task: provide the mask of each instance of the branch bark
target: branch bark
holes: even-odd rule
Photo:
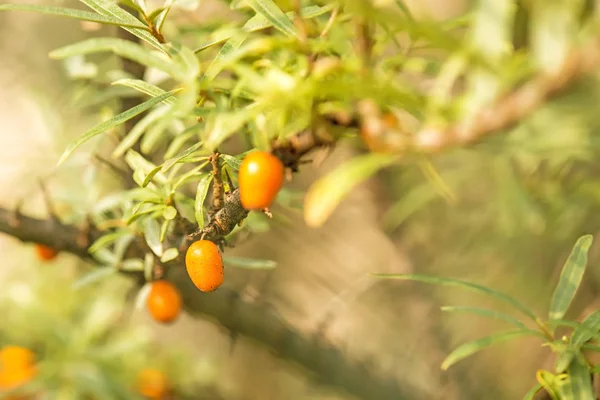
[[[199,292],[189,278],[183,265],[179,263],[167,269],[166,278],[176,284],[181,291],[186,309],[192,314],[208,317],[233,333],[246,336],[265,346],[279,356],[293,362],[309,371],[316,381],[343,389],[350,394],[363,399],[391,399],[398,400],[414,397],[415,390],[410,389],[410,383],[401,388],[395,379],[386,377],[374,371],[373,365],[362,362],[354,362],[347,359],[341,350],[317,337],[310,337],[295,330],[267,308],[263,306],[245,301],[235,292],[222,288],[209,294]],[[82,258],[90,258],[88,251],[89,245],[102,234],[93,228],[88,230],[50,220],[38,219],[18,214],[10,210],[0,208],[0,231],[12,236],[24,242],[32,242],[49,246],[59,251],[71,253]],[[143,255],[145,249],[133,247],[132,251],[138,251]]]

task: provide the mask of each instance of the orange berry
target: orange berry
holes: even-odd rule
[[[13,371],[4,371],[0,372],[0,389],[15,389],[25,384],[31,380],[35,377],[37,370],[34,366],[22,369]]]
[[[147,308],[152,317],[158,322],[169,323],[177,319],[182,309],[182,298],[177,288],[169,282],[164,280],[160,280],[152,283],[151,289],[147,299]]]
[[[138,390],[142,395],[152,399],[161,399],[166,395],[168,388],[168,382],[166,376],[160,371],[156,369],[146,368],[141,371],[138,375],[137,386]]]
[[[283,185],[285,169],[284,164],[276,157],[270,153],[261,151],[248,154],[241,163],[238,177],[241,203],[248,210],[261,210],[270,206]]]
[[[0,351],[0,372],[10,372],[22,370],[33,367],[35,360],[35,354],[30,350],[20,346],[5,346]]]
[[[50,247],[44,245],[38,244],[36,244],[36,252],[38,256],[41,260],[48,261],[50,261],[57,257],[58,253],[59,252]]]
[[[186,267],[189,277],[197,288],[204,292],[210,292],[216,290],[223,283],[224,277],[224,273],[223,260],[220,252],[218,248],[213,242],[206,240],[200,240],[191,244],[186,253]]]

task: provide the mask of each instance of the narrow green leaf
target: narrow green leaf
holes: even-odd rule
[[[194,51],[196,54],[214,45],[222,43],[242,32],[250,33],[271,27],[272,23],[261,14],[257,14],[245,23],[241,30],[237,31],[233,31],[223,35],[221,35],[217,38],[203,44]],[[302,8],[302,15],[304,19],[311,19],[322,15],[330,11],[335,8],[335,4],[330,4],[321,7],[317,6],[310,6]],[[286,15],[292,22],[296,17],[296,12],[287,12]]]
[[[214,176],[212,173],[208,173],[199,183],[197,189],[195,203],[195,218],[198,225],[200,229],[204,227],[205,221],[204,202],[208,193],[209,188]]]
[[[80,20],[93,22],[110,25],[114,25],[123,27],[134,28],[149,31],[149,28],[143,25],[139,22],[131,23],[127,23],[116,18],[99,15],[99,14],[81,10],[68,8],[47,6],[30,4],[5,4],[0,6],[0,11],[27,11],[36,12],[49,15],[61,16]]]
[[[241,153],[238,157],[234,157],[230,155],[224,154],[221,155],[221,157],[225,163],[235,170],[239,170],[243,157],[249,152]]]
[[[118,231],[106,234],[97,239],[89,248],[88,251],[90,254],[96,252],[102,248],[106,247],[121,237],[126,235],[128,232],[124,230],[120,230]]]
[[[526,325],[517,319],[507,314],[492,310],[482,308],[465,306],[445,306],[441,307],[441,311],[452,312],[458,312],[469,313],[485,317],[504,321],[514,325],[519,328],[526,328]]]
[[[177,210],[172,206],[168,206],[163,212],[163,217],[168,220],[173,220],[177,215]]]
[[[493,345],[497,344],[519,337],[529,335],[537,335],[536,331],[529,329],[518,329],[510,331],[498,333],[463,344],[456,349],[449,355],[446,358],[443,362],[441,368],[446,371],[450,366],[476,353]]]
[[[559,319],[563,317],[572,301],[580,284],[584,274],[587,262],[587,255],[593,239],[592,235],[584,235],[578,239],[571,252],[562,270],[558,284],[554,292],[550,306],[549,315],[549,319]]]
[[[112,83],[112,85],[117,85],[129,87],[134,89],[140,92],[148,95],[152,97],[156,97],[167,92],[157,86],[156,86],[139,79],[121,79]],[[172,98],[168,98],[163,101],[166,104],[176,104]]]
[[[83,55],[104,52],[111,52],[118,56],[129,59],[145,66],[152,67],[165,72],[175,77],[180,77],[181,73],[170,59],[164,56],[160,56],[138,44],[119,38],[108,38],[92,38],[68,45],[50,52],[49,56],[54,59],[63,59],[79,55]]]
[[[146,176],[143,181],[141,186],[144,187],[146,187],[154,177],[154,176],[160,172],[161,168],[162,167],[158,166],[154,168],[153,168]]]
[[[571,343],[578,348],[591,339],[594,335],[599,333],[600,329],[600,310],[596,310],[586,317],[582,324],[575,329],[572,335]]]
[[[161,173],[165,173],[177,163],[186,157],[187,157],[197,151],[201,148],[203,144],[202,142],[198,142],[187,149],[173,158],[169,159],[162,164]]]
[[[153,253],[159,257],[163,256],[163,248],[162,244],[160,240],[160,227],[158,223],[155,219],[149,218],[144,221],[144,235],[146,242]]]
[[[536,316],[532,311],[515,299],[505,294],[490,288],[469,282],[459,280],[450,278],[413,274],[371,274],[377,277],[389,279],[408,280],[431,284],[447,286],[454,286],[463,288],[480,293],[485,294],[510,305],[521,312],[533,321],[536,321]]]
[[[223,256],[223,260],[226,266],[228,266],[245,269],[272,269],[276,268],[277,264],[275,261],[259,259],[254,259],[242,257],[228,256]]]
[[[140,259],[128,259],[123,261],[119,267],[119,270],[123,271],[132,272],[142,272],[144,269],[144,265],[142,260]]]
[[[376,173],[380,170],[393,164],[397,161],[397,157],[393,155],[372,153],[366,155],[358,156],[346,162],[325,176],[313,183],[306,194],[304,208],[304,219],[307,225],[311,227],[319,227],[326,221],[346,195],[348,195],[352,189]]]
[[[202,177],[207,173],[202,170],[208,165],[208,160],[206,162],[178,177],[176,181],[172,185],[171,189],[173,193],[181,186],[186,183],[192,180],[198,180],[196,179]]]
[[[164,253],[161,258],[161,262],[164,263],[171,261],[177,258],[179,254],[179,252],[177,248],[168,248]]]
[[[164,210],[167,207],[163,204],[157,204],[159,205],[154,205],[146,208],[142,210],[137,210],[125,221],[126,225],[130,225],[134,222],[138,220],[147,215],[155,212]]]
[[[95,283],[114,274],[118,272],[116,268],[112,267],[95,267],[92,271],[84,275],[78,279],[72,284],[72,288],[76,290],[88,285]]]
[[[121,157],[136,144],[141,136],[145,133],[147,129],[163,116],[171,110],[171,106],[161,106],[152,110],[145,115],[143,117],[127,134],[115,149],[112,154],[113,159]]]
[[[273,25],[276,29],[289,36],[299,38],[298,33],[292,21],[272,0],[247,0],[247,4],[254,9],[257,13],[261,15]]]
[[[589,367],[588,369],[587,365],[577,357],[572,362],[567,372],[569,378],[566,383],[566,384],[560,387],[561,391],[565,399],[595,399]]]
[[[119,6],[112,2],[104,0],[79,0],[83,3],[100,14],[118,19],[128,24],[134,24],[139,23],[137,19]],[[150,44],[157,49],[163,52],[166,52],[160,42],[146,30],[135,28],[123,28],[126,30]]]
[[[137,310],[141,310],[145,308],[146,306],[147,300],[150,293],[152,287],[152,283],[150,282],[146,282],[139,291],[134,302],[136,311]]]
[[[162,222],[160,232],[160,242],[163,243],[166,237],[171,220],[167,219],[166,219]]]
[[[97,125],[93,128],[80,136],[73,142],[69,145],[60,158],[58,165],[62,164],[73,152],[76,149],[84,143],[95,136],[119,125],[151,108],[165,99],[173,95],[176,91],[172,91],[151,99],[120,114],[119,114],[112,118]]]
[[[214,79],[221,71],[225,65],[223,61],[238,49],[247,38],[249,34],[241,34],[236,36],[229,39],[222,47],[209,66],[205,72],[204,77],[205,81],[210,81]]]
[[[144,276],[146,280],[147,281],[151,281],[153,277],[154,255],[150,252],[145,254],[144,261]]]
[[[542,385],[538,383],[527,392],[523,399],[524,400],[535,400],[535,395],[542,389]]]
[[[157,14],[157,15],[154,19],[154,24],[158,32],[161,32],[165,21],[170,11],[171,7],[173,3],[173,0],[166,0],[161,12]]]
[[[536,378],[541,385],[546,391],[552,400],[565,400],[560,397],[559,387],[563,385],[565,380],[568,376],[565,374],[555,375],[548,371],[542,370],[538,370],[536,374]]]

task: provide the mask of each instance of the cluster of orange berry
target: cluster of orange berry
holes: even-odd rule
[[[37,373],[37,368],[35,362],[35,354],[29,349],[24,347],[11,345],[3,347],[0,351],[0,398],[3,391],[10,391],[18,389],[34,379]],[[148,399],[159,400],[165,398],[168,391],[168,380],[162,371],[156,369],[146,368],[139,372],[137,383],[137,391]],[[19,400],[25,399],[25,397],[5,397],[6,399]]]
[[[285,168],[282,162],[269,152],[253,152],[245,157],[240,167],[238,178],[241,202],[243,207],[248,210],[262,210],[269,207],[277,195],[283,184]],[[204,292],[212,292],[222,285],[224,278],[224,268],[222,255],[216,244],[208,240],[198,240],[190,245],[186,253],[185,261],[186,269],[191,280],[198,289]],[[174,285],[164,280],[153,282],[147,301],[147,307],[152,317],[157,321],[164,323],[170,323],[177,319],[181,311],[182,305],[181,295]]]

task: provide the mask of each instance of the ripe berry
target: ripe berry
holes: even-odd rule
[[[57,257],[58,253],[59,252],[50,247],[44,245],[38,244],[37,243],[35,248],[37,254],[40,259],[46,261],[50,261]]]
[[[244,208],[248,210],[261,210],[270,206],[277,195],[283,184],[285,168],[283,162],[269,152],[254,152],[247,155],[243,160],[241,164],[238,177],[241,202]]]
[[[137,386],[139,393],[148,398],[157,400],[162,398],[166,395],[168,387],[168,382],[166,376],[159,370],[148,368],[141,370],[138,375]]]
[[[182,309],[182,298],[177,288],[169,282],[164,280],[160,280],[152,283],[151,289],[147,299],[147,308],[151,315],[156,321],[164,323],[170,323],[177,319]]]
[[[191,244],[186,253],[186,267],[189,277],[197,288],[204,292],[210,292],[216,290],[223,283],[224,277],[224,270],[222,257],[218,248],[213,242],[206,240],[200,240]]]
[[[29,349],[18,346],[6,346],[0,350],[0,389],[14,389],[26,383],[35,377],[37,370],[35,364],[35,357],[33,352]]]

